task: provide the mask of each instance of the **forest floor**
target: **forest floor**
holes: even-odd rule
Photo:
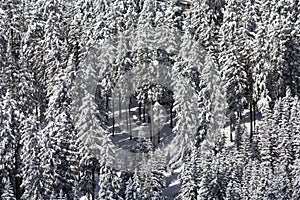
[[[132,156],[133,155],[141,151],[146,153],[150,151],[149,144],[151,145],[150,135],[151,123],[145,122],[140,121],[138,113],[138,107],[132,107],[129,115],[126,117],[126,110],[118,111],[114,111],[115,118],[118,118],[115,123],[114,132],[114,137],[111,137],[114,144],[118,147],[124,150],[132,152]],[[166,182],[166,187],[163,192],[163,195],[168,199],[172,200],[179,192],[180,188],[180,184],[179,175],[182,169],[182,166],[170,172],[165,172],[164,174]],[[155,139],[155,148],[158,148],[162,145],[167,145],[171,142],[174,137],[174,135],[170,126],[170,118],[168,117],[169,113],[166,112],[164,123],[160,127],[161,129],[160,134],[160,144],[158,144],[157,135],[156,132]],[[247,109],[242,115],[241,124],[246,130],[246,133],[250,133],[250,113]],[[230,139],[230,127],[228,123],[224,129],[225,134],[227,139],[226,142],[226,146],[233,146],[234,144]],[[257,114],[256,118],[258,121],[262,118],[261,114]],[[131,117],[131,132],[130,134],[129,116]],[[112,126],[109,127],[109,132],[112,133]],[[146,112],[146,119],[148,119],[148,112]],[[156,131],[159,127],[153,126]],[[232,136],[234,140],[234,133]],[[128,159],[131,157],[127,155]],[[122,116],[120,118],[120,112]]]

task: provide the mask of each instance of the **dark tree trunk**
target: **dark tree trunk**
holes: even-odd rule
[[[128,110],[127,106],[125,111],[126,117],[126,129],[129,130],[129,125],[128,114],[129,110],[128,112],[129,108]]]
[[[16,200],[21,200],[22,192],[21,188],[22,180],[21,176],[20,175],[20,150],[19,137],[16,137],[16,143],[14,159],[14,166],[13,179],[15,196]]]
[[[154,153],[155,148],[155,144],[154,129],[154,124],[152,121],[150,125],[151,126],[151,130],[152,144],[152,150]],[[151,119],[153,119],[153,109],[152,100],[150,103],[150,107]]]
[[[158,131],[158,144],[160,144],[160,141],[161,133],[162,132]]]
[[[96,188],[95,180],[96,182],[95,175],[95,167],[94,166],[92,170],[92,174],[93,188],[94,192]],[[92,196],[92,200],[95,200],[95,194],[92,193],[91,196]]]
[[[114,138],[115,134],[115,120],[113,116],[113,122],[112,135]]]
[[[254,131],[255,133],[256,121],[256,103],[257,102],[253,101],[253,123]]]
[[[37,122],[39,122],[40,119],[39,114],[39,109],[38,105],[35,106],[36,118]],[[39,124],[40,123],[36,123],[37,129],[39,129]],[[0,117],[1,117],[1,116],[0,115]]]
[[[106,95],[106,120],[108,124],[109,118],[109,97],[110,96]]]
[[[114,105],[114,99],[112,99],[112,111],[113,115],[112,119],[113,117],[112,122],[112,126],[113,124],[112,131],[112,135],[114,138],[115,132],[115,121],[114,114],[115,110]]]
[[[128,111],[130,115],[131,108],[132,98],[130,97],[129,105],[128,106],[128,110],[130,111]]]
[[[170,106],[170,128],[173,128],[173,103],[171,103]]]
[[[130,109],[130,105],[129,107],[129,131],[130,139],[132,139],[132,133],[131,120]]]
[[[253,109],[252,100],[250,100],[250,143],[252,143],[253,135]]]
[[[119,94],[119,119],[122,119],[122,114],[121,101],[121,93],[119,92],[118,96]]]
[[[242,118],[242,112],[240,110],[238,113],[239,120],[243,119]]]
[[[144,104],[143,111],[143,123],[146,123],[146,104]]]
[[[142,105],[139,101],[139,120],[142,121],[142,107],[141,109]]]
[[[230,141],[233,142],[233,133],[232,135],[233,131],[233,120],[231,116],[230,121]]]

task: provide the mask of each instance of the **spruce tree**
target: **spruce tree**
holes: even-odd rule
[[[25,132],[23,133],[21,143],[22,141],[22,159],[23,165],[22,169],[23,181],[21,186],[24,190],[24,194],[22,195],[22,199],[33,199],[37,200],[42,198],[43,185],[42,184],[42,174],[41,161],[39,157],[40,150],[41,146],[41,137],[39,134],[38,125],[38,121],[34,118],[28,118],[26,121]]]

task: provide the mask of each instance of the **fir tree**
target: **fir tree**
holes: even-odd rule
[[[125,199],[131,199],[135,200],[142,199],[143,195],[143,191],[141,187],[142,186],[142,182],[141,184],[140,179],[138,174],[138,170],[136,168],[132,178],[130,176],[129,180],[126,183]]]
[[[197,170],[200,164],[199,159],[199,154],[197,151],[196,147],[194,146],[186,157],[186,160],[184,160],[184,166],[182,170],[180,179],[181,181],[181,188],[178,196],[176,197],[179,199],[197,199],[198,193],[199,181],[200,171]]]
[[[23,166],[22,170],[23,174],[23,179],[22,186],[24,189],[24,194],[22,195],[22,199],[33,199],[37,200],[42,198],[43,187],[41,177],[42,179],[42,173],[41,162],[39,156],[41,146],[41,137],[39,134],[38,126],[38,122],[33,118],[29,118],[27,121],[24,134],[22,136],[22,158]]]

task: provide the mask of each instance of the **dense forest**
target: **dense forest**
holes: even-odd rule
[[[179,200],[222,199],[300,199],[300,2],[295,0],[136,0],[1,0],[0,5],[0,200],[79,199],[102,200],[106,199],[143,200],[175,199]]]

